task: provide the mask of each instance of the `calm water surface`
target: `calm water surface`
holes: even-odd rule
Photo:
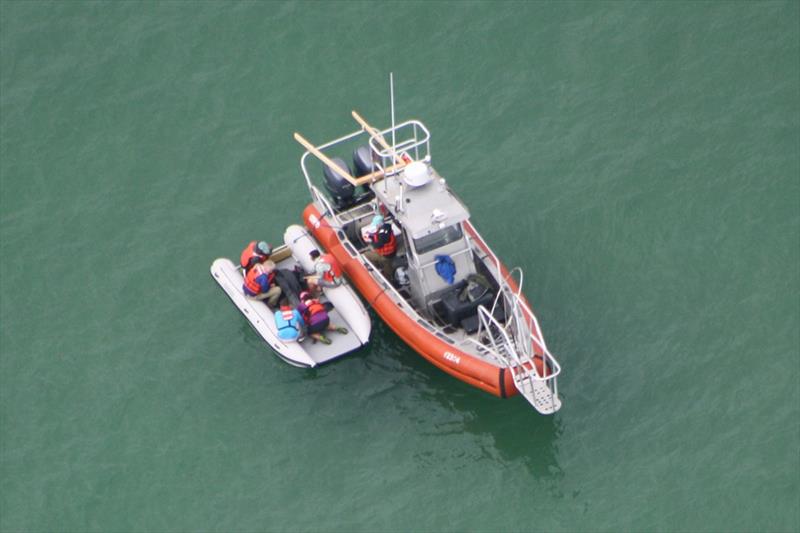
[[[796,2],[485,3],[1,2],[0,17],[0,526],[3,531],[620,531],[797,531],[800,527],[800,4]],[[395,71],[398,118],[421,118],[431,130],[433,162],[471,209],[475,224],[507,264],[525,268],[525,290],[562,365],[563,410],[555,417],[540,417],[522,399],[498,400],[443,374],[402,344],[376,317],[372,345],[346,359],[308,372],[286,366],[267,349],[207,273],[214,257],[235,255],[252,238],[278,241],[286,225],[298,222],[307,199],[291,134],[298,130],[316,143],[352,131],[351,108],[381,127],[388,123],[387,73]]]

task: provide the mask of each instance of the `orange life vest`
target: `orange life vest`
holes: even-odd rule
[[[323,277],[324,280],[330,283],[334,283],[336,278],[341,278],[342,274],[340,265],[332,255],[328,253],[321,256],[320,260],[330,265],[330,269],[324,272]]]
[[[254,295],[261,293],[261,287],[257,280],[258,277],[266,273],[263,268],[251,268],[247,273],[244,280],[244,286]],[[267,274],[270,285],[273,283],[274,275],[274,271]]]
[[[321,312],[326,312],[325,306],[320,302],[316,299],[310,299],[303,302],[307,309],[304,315],[305,320],[310,323],[310,318],[315,315]]]
[[[386,257],[391,257],[396,253],[397,247],[397,242],[390,224],[385,224],[373,234],[371,238],[373,243],[376,244],[381,240],[386,239],[386,235],[388,234],[388,239],[385,244],[375,248],[375,251],[380,255]],[[380,238],[381,235],[383,239]]]
[[[240,264],[242,268],[246,270],[249,269],[256,264],[265,261],[269,256],[260,251],[257,246],[257,241],[251,241],[243,251],[240,257]]]

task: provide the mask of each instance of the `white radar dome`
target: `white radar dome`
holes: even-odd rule
[[[431,177],[426,164],[418,161],[417,162],[413,162],[406,166],[403,172],[403,179],[406,184],[411,187],[419,187],[431,182]]]

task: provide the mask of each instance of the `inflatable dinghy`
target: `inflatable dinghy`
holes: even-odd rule
[[[274,318],[274,309],[270,309],[265,302],[246,297],[242,291],[243,273],[239,265],[226,258],[218,258],[212,264],[210,270],[213,277],[263,340],[287,363],[299,367],[314,367],[345,355],[367,344],[371,330],[371,320],[361,301],[347,282],[337,288],[325,288],[319,299],[330,309],[328,313],[332,324],[347,328],[348,334],[333,332],[325,334],[332,342],[327,345],[307,337],[300,342],[280,340]],[[308,253],[314,249],[321,250],[306,230],[297,224],[288,227],[284,236],[285,244],[275,249],[270,257],[280,274],[278,281],[285,293],[297,290],[297,281],[292,279],[295,266],[300,265],[306,274],[313,274],[313,264]]]

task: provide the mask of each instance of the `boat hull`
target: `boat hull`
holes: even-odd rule
[[[440,338],[420,324],[389,297],[382,286],[377,282],[358,259],[350,255],[344,247],[336,230],[330,226],[312,202],[303,210],[303,220],[318,242],[339,261],[345,273],[358,289],[362,296],[388,326],[409,346],[435,366],[462,381],[496,396],[504,398],[518,394],[513,377],[513,369],[490,363],[461,350]],[[541,358],[535,359],[541,373]],[[503,266],[501,270],[507,273],[507,269]]]

